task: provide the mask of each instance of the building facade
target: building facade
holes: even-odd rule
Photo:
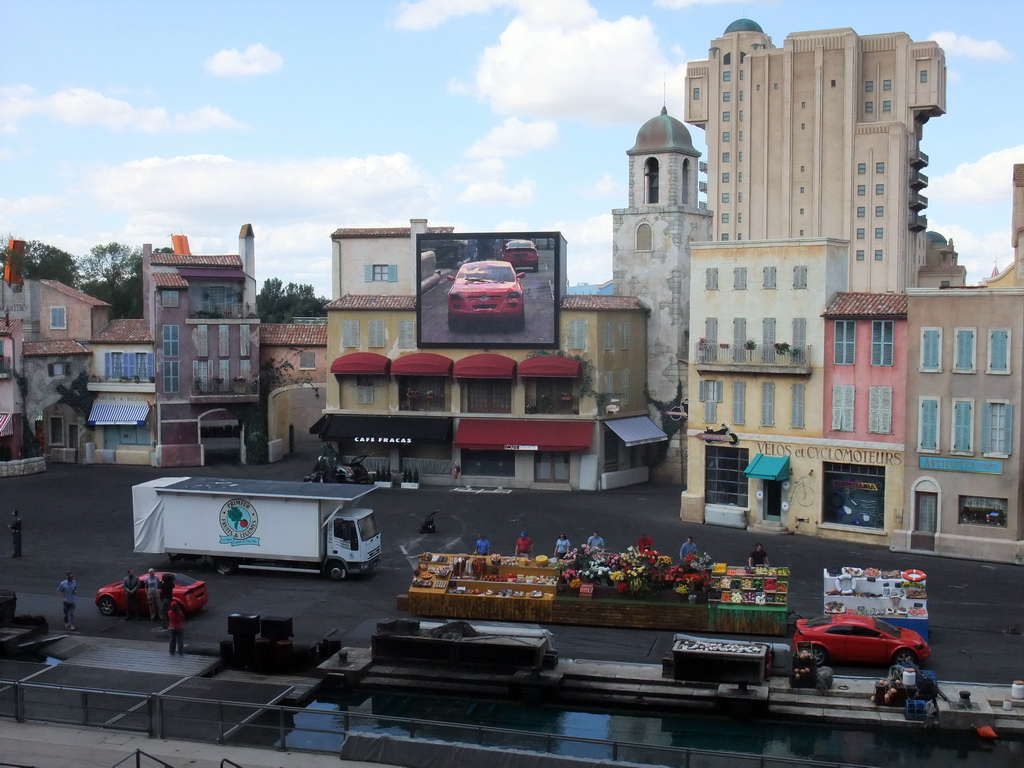
[[[928,180],[922,171],[929,159],[919,148],[925,122],[945,112],[946,73],[943,50],[934,42],[913,42],[904,32],[862,36],[848,28],[790,33],[780,49],[755,21],[740,18],[711,43],[708,58],[688,64],[685,120],[706,131],[709,206],[715,210],[715,239],[722,241],[816,237],[850,239],[849,290],[870,292],[899,291],[917,284],[917,271],[924,264],[927,197],[922,194]]]
[[[260,325],[259,367],[262,374],[263,382],[271,386],[267,399],[267,421],[271,458],[295,451],[297,446],[315,441],[308,428],[319,419],[324,406],[327,375],[327,325],[325,317],[322,322]]]

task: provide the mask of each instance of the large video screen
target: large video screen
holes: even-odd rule
[[[418,346],[422,347],[557,348],[560,299],[563,293],[566,244],[560,232],[508,232],[502,233],[430,233],[417,235],[418,294],[417,311]]]

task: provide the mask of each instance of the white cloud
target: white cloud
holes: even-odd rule
[[[514,206],[524,205],[534,202],[535,182],[531,180],[525,180],[514,186],[509,186],[498,181],[478,182],[469,184],[459,196],[458,201],[462,203],[507,205]]]
[[[413,31],[422,31],[437,28],[453,17],[488,13],[503,6],[517,5],[511,0],[417,0],[400,3],[395,20],[397,28]]]
[[[206,106],[189,113],[170,114],[161,107],[141,108],[124,101],[108,97],[93,90],[79,88],[67,89],[48,95],[41,95],[28,85],[0,88],[0,129],[13,134],[23,119],[37,114],[70,125],[98,125],[114,130],[132,129],[150,133],[166,131],[199,131],[211,129],[238,129],[246,126],[214,107]]]
[[[283,58],[263,45],[258,43],[249,46],[243,52],[236,49],[222,49],[204,61],[204,65],[207,71],[216,76],[249,76],[266,74],[277,71],[283,66]]]
[[[558,126],[551,122],[539,122],[527,123],[511,116],[501,125],[490,130],[486,136],[476,142],[466,150],[465,155],[471,158],[511,157],[521,155],[537,149],[545,149],[556,145],[558,141]]]
[[[1006,229],[980,233],[976,233],[959,225],[938,225],[935,230],[951,240],[958,255],[958,263],[967,269],[967,284],[976,284],[991,275],[994,265],[1002,272],[1013,260],[1013,250],[1010,240],[1009,225]]]
[[[939,31],[931,34],[928,38],[938,43],[948,56],[987,60],[1004,61],[1012,59],[1012,54],[1008,51],[997,41],[993,40],[981,41],[949,31]]]
[[[618,181],[609,174],[605,173],[599,180],[588,186],[583,188],[582,193],[585,197],[592,198],[617,198],[621,200],[625,200],[628,192],[628,185],[622,181]]]
[[[466,91],[487,102],[497,113],[529,115],[542,118],[577,117],[601,122],[636,121],[654,115],[663,102],[663,93],[685,93],[685,61],[669,62],[660,54],[656,30],[647,18],[623,17],[614,21],[602,20],[587,3],[539,3],[533,3],[502,32],[497,44],[486,49],[479,60],[473,84],[452,84],[453,92]]]
[[[561,231],[567,240],[568,248],[567,278],[570,285],[581,283],[600,284],[612,278],[612,221],[610,212],[578,221],[561,221],[554,224],[551,229]]]
[[[653,4],[657,7],[667,8],[672,10],[687,8],[700,5],[712,6],[717,5],[742,4],[747,5],[747,0],[654,0]]]
[[[961,163],[950,173],[930,180],[928,196],[934,200],[943,202],[951,206],[964,205],[988,205],[1004,203],[1010,199],[1012,183],[1012,171],[1014,163],[1024,163],[1024,144],[997,151],[984,156],[975,163]]]

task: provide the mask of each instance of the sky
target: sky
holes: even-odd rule
[[[707,58],[709,43],[737,18],[752,18],[780,48],[790,32],[850,27],[861,35],[905,31],[916,41],[937,40],[947,53],[947,114],[926,123],[922,148],[929,156],[928,227],[952,238],[972,284],[1012,262],[1010,228],[1012,164],[1024,162],[1024,101],[1020,97],[1024,66],[1014,43],[1024,25],[1024,4],[999,1],[901,3],[871,0],[854,3],[787,0],[342,0],[180,0],[173,2],[50,0],[0,0],[0,234],[47,243],[81,256],[98,244],[171,246],[170,235],[187,234],[194,254],[236,253],[240,226],[251,222],[256,236],[257,279],[311,284],[319,295],[330,297],[331,233],[339,227],[407,226],[414,217],[461,231],[561,230],[568,243],[568,282],[601,283],[611,278],[611,209],[627,206],[627,155],[641,125],[665,107],[683,120],[686,62]],[[706,158],[703,131],[691,126],[694,145]]]

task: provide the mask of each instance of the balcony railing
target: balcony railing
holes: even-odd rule
[[[247,305],[240,303],[228,303],[230,304],[208,305],[196,306],[190,307],[189,318],[229,319],[256,318],[256,314],[246,309]]]
[[[244,395],[249,396],[259,394],[259,378],[250,379],[240,378],[228,380],[217,378],[209,378],[207,379],[195,379],[192,392],[197,395],[218,396]]]
[[[0,357],[0,377],[7,378],[12,374],[12,365],[10,357]]]
[[[745,344],[741,345],[712,343],[705,342],[697,344],[697,365],[765,365],[783,368],[805,368],[809,366],[811,346],[795,347],[785,343],[781,343],[764,346]]]
[[[436,394],[414,393],[410,392],[403,396],[400,402],[400,410],[418,412],[442,412],[447,411],[445,394],[437,395]]]
[[[570,394],[565,394],[558,396],[541,395],[532,399],[528,396],[525,408],[526,414],[555,414],[566,415],[579,413],[579,400]]]

